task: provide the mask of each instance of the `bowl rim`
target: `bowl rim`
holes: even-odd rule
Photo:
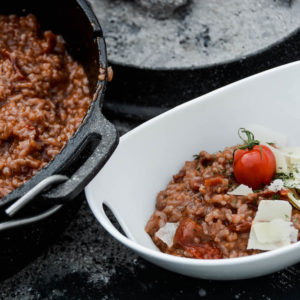
[[[249,264],[255,262],[263,261],[272,259],[283,254],[287,255],[297,249],[300,249],[300,241],[277,249],[247,256],[232,258],[199,260],[191,258],[181,257],[168,254],[144,246],[120,233],[108,218],[103,209],[103,204],[100,208],[97,204],[97,200],[93,196],[91,185],[88,185],[85,189],[85,193],[88,204],[93,213],[99,222],[113,237],[126,246],[142,255],[149,257],[156,258],[157,260],[169,262],[173,264],[184,265],[205,266],[220,267],[224,266]],[[232,83],[177,106],[157,116],[142,124],[125,134],[120,139],[120,146],[133,135],[137,134],[146,127],[150,126],[154,123],[163,118],[166,118],[170,115],[189,106],[203,102],[210,101],[209,97],[213,94],[215,95],[221,93],[225,90],[230,89],[235,86],[257,79],[270,73],[276,73],[291,67],[300,67],[300,61],[297,61],[279,66],[253,75]],[[110,208],[126,234],[130,236],[126,231],[126,226],[122,227],[122,219]],[[105,203],[100,200],[101,204]],[[300,251],[299,253],[299,261],[300,259]]]

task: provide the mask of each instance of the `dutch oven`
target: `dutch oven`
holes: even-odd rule
[[[114,150],[118,142],[118,135],[113,125],[105,119],[101,112],[107,80],[106,75],[107,66],[106,47],[101,28],[89,4],[84,0],[71,0],[33,1],[11,0],[0,6],[0,14],[7,14],[26,15],[31,13],[36,16],[43,30],[51,30],[56,34],[61,34],[65,39],[68,51],[74,59],[82,64],[88,77],[93,100],[81,125],[60,153],[42,170],[23,185],[0,200],[0,223],[15,222],[16,226],[8,226],[9,230],[0,232],[0,268],[5,271],[1,273],[0,278],[4,278],[10,275],[38,255],[43,248],[51,243],[68,224],[79,208],[84,197],[82,192],[84,188],[98,172],[108,159]],[[64,181],[51,187],[36,196],[34,200],[11,219],[5,214],[5,209],[29,192],[39,183],[46,180],[55,174],[63,175]]]

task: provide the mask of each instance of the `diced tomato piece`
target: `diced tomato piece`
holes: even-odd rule
[[[251,226],[252,224],[253,223],[245,221],[247,222],[244,222],[236,224],[230,224],[228,227],[229,230],[233,232],[250,232]]]
[[[217,177],[209,178],[204,181],[206,190],[209,191],[213,192],[217,192],[219,193],[224,191],[228,189],[228,180],[227,178],[219,177],[219,176]]]
[[[202,232],[202,225],[198,224],[193,220],[189,218],[184,218],[180,223],[176,231],[174,238],[174,242],[178,244],[183,247],[196,244],[195,243],[195,237],[199,237],[200,239]]]
[[[184,218],[180,223],[176,231],[174,238],[174,243],[176,243],[182,247],[190,254],[195,258],[200,259],[218,259],[223,257],[221,251],[210,243],[201,243],[201,235],[203,234],[202,225],[198,224],[193,220],[189,218]]]
[[[222,258],[222,254],[220,250],[216,247],[209,243],[205,243],[198,246],[193,246],[185,247],[185,250],[191,254],[196,258],[199,259],[220,259]]]

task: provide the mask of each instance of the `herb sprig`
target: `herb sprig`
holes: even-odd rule
[[[290,180],[295,179],[293,172],[288,173],[278,172],[280,173],[276,173],[274,178],[276,179],[280,179],[284,181],[286,180]]]

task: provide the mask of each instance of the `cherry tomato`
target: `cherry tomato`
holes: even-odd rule
[[[256,145],[251,149],[240,149],[235,152],[234,157],[233,169],[235,178],[239,183],[244,184],[254,189],[259,189],[266,185],[270,184],[276,172],[276,162],[275,157],[273,153],[267,146],[262,145],[260,146]]]

